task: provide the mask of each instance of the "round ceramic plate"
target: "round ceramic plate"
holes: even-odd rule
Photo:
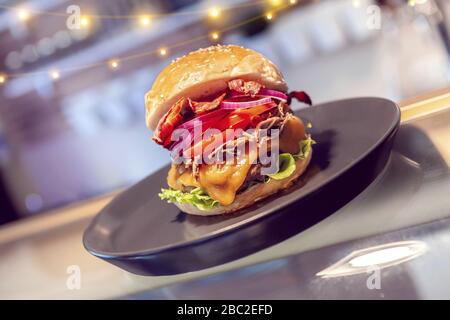
[[[311,122],[313,126],[309,131],[317,142],[313,147],[312,160],[306,172],[295,185],[242,211],[227,215],[206,217],[186,215],[174,205],[161,200],[158,196],[160,189],[166,186],[167,167],[163,168],[120,194],[105,207],[93,220],[84,233],[83,243],[89,252],[130,272],[142,275],[168,275],[193,271],[210,267],[243,257],[284,240],[310,227],[330,215],[352,199],[373,181],[387,162],[394,137],[400,123],[400,111],[396,104],[386,99],[374,98],[357,98],[327,103],[304,109],[296,113],[306,122]]]

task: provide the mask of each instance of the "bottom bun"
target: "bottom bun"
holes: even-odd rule
[[[310,161],[312,154],[312,150],[305,159],[300,159],[296,161],[296,169],[293,174],[286,178],[281,180],[276,180],[272,179],[266,183],[259,183],[249,188],[245,191],[237,195],[234,201],[231,205],[225,206],[219,205],[210,210],[205,211],[199,209],[193,205],[185,203],[184,204],[174,203],[180,210],[186,213],[194,215],[207,216],[231,213],[247,207],[279,191],[290,187],[305,171]]]

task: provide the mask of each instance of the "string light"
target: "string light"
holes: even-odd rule
[[[60,73],[56,70],[52,70],[49,75],[50,75],[50,77],[51,79],[56,81],[57,80],[60,78]]]
[[[160,56],[164,56],[163,57],[167,55],[168,53],[168,49],[166,48],[160,48],[159,51]]]
[[[86,28],[89,27],[90,23],[90,21],[89,17],[85,16],[83,16],[82,18],[81,16],[80,23],[82,28]]]
[[[6,74],[0,74],[0,85],[2,85],[6,83],[7,79],[7,78]]]
[[[220,34],[216,31],[214,31],[210,33],[210,39],[214,41],[218,41],[220,38]]]
[[[19,20],[24,22],[30,19],[31,16],[29,11],[28,10],[24,8],[21,8],[17,10],[17,17]]]
[[[270,0],[270,4],[273,6],[280,6],[283,2],[283,0]]]
[[[119,68],[119,61],[116,59],[114,59],[110,61],[109,64],[110,68],[114,70]]]
[[[141,16],[139,21],[142,26],[146,26],[145,27],[150,25],[151,21],[151,20],[150,16],[146,15],[142,16]]]
[[[150,55],[151,54],[157,54],[163,57],[169,55],[169,49],[178,47],[210,37],[211,40],[217,41],[221,38],[221,33],[227,32],[262,18],[266,18],[267,20],[271,20],[275,17],[275,13],[284,10],[287,6],[283,6],[267,13],[250,18],[244,21],[228,27],[224,28],[219,31],[213,31],[208,34],[199,36],[170,46],[161,48],[156,51],[148,52],[144,52],[128,56],[121,57],[121,60],[116,59],[105,62],[94,63],[89,65],[67,68],[67,70],[77,70],[90,68],[104,66],[108,66],[112,69],[118,69],[123,60],[128,60]],[[0,84],[7,82],[9,77],[25,77],[29,75],[47,73],[50,78],[55,81],[60,78],[60,73],[57,69],[49,71],[40,71],[15,74],[0,74]],[[151,20],[149,16],[140,16],[140,23],[150,24]],[[87,18],[93,17],[92,15]]]
[[[213,7],[208,10],[208,14],[210,18],[215,19],[219,18],[221,14],[221,9],[217,7]]]
[[[157,17],[179,16],[183,15],[184,16],[188,14],[195,15],[205,15],[212,11],[213,15],[217,17],[221,14],[222,11],[235,9],[252,7],[261,5],[261,3],[269,1],[273,1],[281,3],[284,3],[285,0],[260,0],[252,2],[243,2],[226,6],[222,8],[215,6],[213,8],[209,9],[198,10],[198,9],[186,11],[184,10],[177,12],[162,13],[152,14],[152,18]],[[139,16],[133,15],[112,15],[101,14],[97,15],[90,15],[91,19],[112,20],[116,20],[121,19],[126,20],[135,19],[139,19]],[[55,11],[33,10],[26,10],[28,16],[35,15],[40,16],[67,17],[67,13],[63,11]],[[0,9],[3,9],[15,12],[19,9],[16,7],[0,3]]]

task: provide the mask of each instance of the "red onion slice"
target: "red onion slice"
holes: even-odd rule
[[[224,100],[221,105],[222,109],[229,110],[239,109],[244,108],[249,108],[258,106],[270,103],[273,101],[270,97],[266,97],[257,100],[245,101],[238,101],[240,102],[234,101]]]
[[[250,96],[243,93],[232,90],[231,90],[228,96],[229,100],[231,97],[231,99],[238,98],[251,98]]]
[[[263,97],[268,97],[285,102],[287,102],[288,98],[288,96],[282,92],[279,91],[262,88],[258,93],[257,97],[258,96]]]
[[[257,95],[254,97],[267,97],[284,102],[287,102],[288,98],[288,96],[282,92],[276,90],[272,90],[263,88],[261,88]],[[229,95],[229,98],[233,99],[246,98],[252,99],[252,97],[236,91],[231,91]]]
[[[293,91],[288,94],[288,104],[290,104],[292,99],[293,98],[294,98],[300,102],[310,105],[312,105],[312,101],[308,94],[306,92],[302,91]]]

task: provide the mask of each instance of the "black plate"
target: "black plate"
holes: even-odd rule
[[[379,173],[387,162],[394,137],[399,125],[400,112],[396,104],[388,100],[377,98],[358,98],[327,103],[296,112],[306,122],[310,121],[314,126],[309,130],[317,143],[314,147],[312,161],[307,171],[296,185],[261,202],[242,212],[223,216],[201,217],[187,215],[179,211],[176,206],[160,200],[158,194],[161,188],[166,186],[167,167],[161,169],[119,195],[98,214],[84,233],[83,243],[89,252],[130,272],[142,275],[167,275],[188,272],[210,267],[243,257],[293,236],[327,217],[360,193]]]

